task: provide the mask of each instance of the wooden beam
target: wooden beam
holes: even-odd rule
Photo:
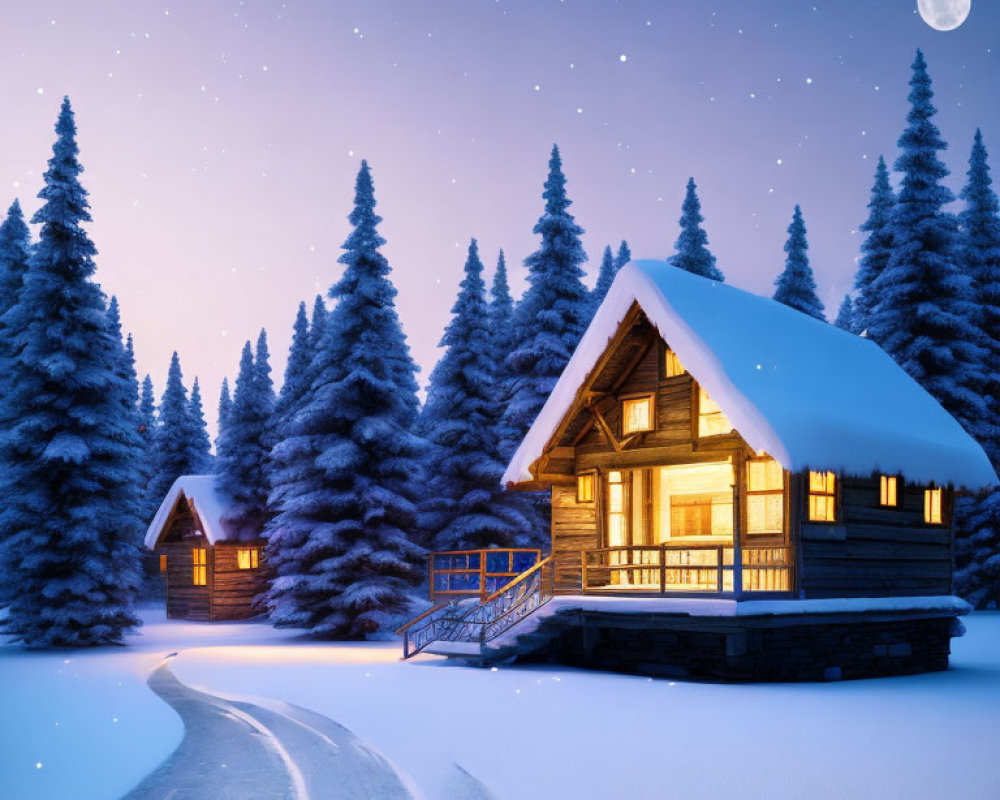
[[[620,444],[601,413],[595,408],[591,408],[591,412],[600,428],[608,438],[616,453],[621,452],[622,448],[621,444]]]
[[[637,353],[621,372],[612,386],[608,394],[615,395],[643,360],[646,356],[650,348],[656,341],[658,335],[654,328],[650,333],[644,343],[640,345]]]

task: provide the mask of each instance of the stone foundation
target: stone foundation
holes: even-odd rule
[[[597,612],[559,613],[543,621],[531,638],[538,645],[533,655],[572,666],[662,677],[702,678],[730,681],[824,681],[922,673],[947,669],[951,638],[962,634],[962,625],[954,615],[919,616],[903,615],[874,617],[860,614],[844,615],[717,618],[670,615],[632,615]],[[523,658],[527,648],[518,648]]]

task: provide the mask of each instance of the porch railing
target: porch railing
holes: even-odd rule
[[[554,575],[551,556],[539,562],[478,603],[450,603],[433,607],[398,630],[403,637],[404,658],[408,658],[420,652],[433,642],[461,642],[473,645],[482,659],[487,644],[505,632],[549,600],[553,594]]]
[[[541,550],[525,548],[508,549],[494,549],[449,551],[432,553],[430,560],[430,598],[433,603],[476,597],[482,601],[539,562]]]
[[[582,593],[610,593],[625,592],[686,595],[691,593],[714,594],[734,593],[734,547],[722,545],[693,545],[682,547],[667,545],[635,545],[581,550]],[[755,547],[741,547],[742,591],[788,591],[792,585],[789,547]]]

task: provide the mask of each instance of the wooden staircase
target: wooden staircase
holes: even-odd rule
[[[436,605],[399,629],[396,633],[403,636],[404,660],[422,652],[456,657],[477,658],[483,664],[500,637],[551,599],[553,595],[553,570],[551,556],[539,562],[481,601],[469,600]]]

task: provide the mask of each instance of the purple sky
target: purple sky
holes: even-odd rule
[[[222,374],[234,375],[243,341],[266,325],[280,378],[298,301],[326,291],[337,276],[359,158],[370,160],[404,327],[425,382],[459,281],[468,239],[476,235],[489,270],[504,247],[516,292],[523,287],[522,259],[533,250],[549,148],[560,143],[576,220],[585,228],[591,284],[605,244],[628,238],[637,257],[663,257],[671,253],[684,183],[690,174],[698,181],[711,247],[730,283],[766,294],[783,264],[782,246],[794,203],[802,204],[820,293],[831,315],[851,285],[871,178],[879,152],[892,163],[907,107],[909,68],[916,47],[923,47],[931,70],[953,188],[961,187],[974,128],[980,125],[1000,172],[1000,2],[974,0],[969,20],[955,32],[938,33],[921,22],[912,0],[754,0],[617,2],[594,0],[307,2],[70,2],[7,3],[0,32],[1,97],[0,200],[4,207],[17,195],[33,213],[62,95],[70,94],[77,114],[85,184],[91,193],[100,282],[121,301],[125,327],[134,333],[141,374],[150,371],[160,395],[171,350],[179,350],[187,384],[199,375],[212,424]]]

